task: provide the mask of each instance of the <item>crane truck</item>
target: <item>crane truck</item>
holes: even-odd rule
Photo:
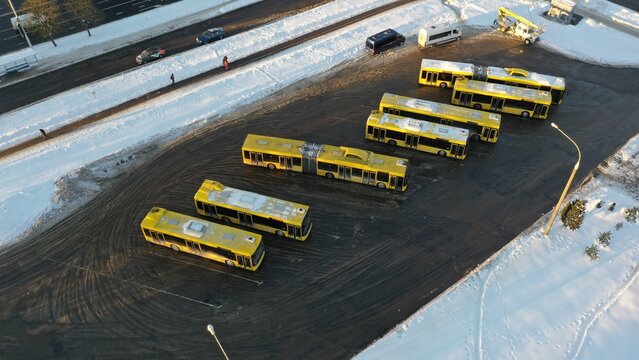
[[[494,21],[494,25],[498,30],[516,37],[524,41],[525,44],[530,45],[539,39],[539,37],[543,31],[540,26],[535,24],[523,17],[515,13],[504,7],[500,7],[498,10],[498,17]]]

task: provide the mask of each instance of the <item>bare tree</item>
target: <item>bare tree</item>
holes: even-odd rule
[[[54,0],[25,0],[20,9],[24,13],[32,13],[34,17],[33,25],[30,28],[31,32],[41,37],[49,39],[57,47],[53,37],[61,29],[61,13],[59,5]]]
[[[88,33],[91,37],[91,33],[89,29],[92,25],[99,23],[102,19],[103,15],[98,8],[95,7],[93,1],[89,0],[66,0],[65,6],[69,12],[73,15],[74,19],[78,20]]]

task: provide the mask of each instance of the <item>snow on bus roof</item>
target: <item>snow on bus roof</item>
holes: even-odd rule
[[[256,242],[261,239],[261,235],[240,229],[214,223],[157,207],[153,207],[143,222],[151,224],[156,228],[191,237],[198,239],[204,243],[209,243],[216,246],[219,244],[229,249],[244,251],[251,253],[257,246]]]
[[[487,74],[504,78],[519,79],[527,79],[546,86],[557,87],[561,88],[565,87],[565,81],[563,78],[526,71],[527,76],[521,76],[513,75],[505,68],[489,66],[485,69],[487,69]]]
[[[458,81],[456,84],[463,86],[464,82],[466,88],[472,90],[485,91],[513,97],[517,97],[523,99],[533,99],[550,103],[552,98],[549,92],[532,89],[513,86],[476,81],[470,80],[465,81]]]
[[[441,124],[395,115],[385,113],[381,113],[379,119],[379,124],[392,124],[402,129],[409,130],[424,134],[432,134],[441,138],[463,142],[467,141],[469,134],[469,130],[447,125]],[[376,112],[379,116],[380,113]]]
[[[441,60],[427,59],[423,59],[421,65],[422,68],[436,68],[444,70],[454,71],[467,73],[471,76],[473,73],[473,65],[468,63],[464,63],[456,62]]]
[[[261,213],[278,218],[287,220],[297,218],[301,223],[308,210],[308,206],[247,191],[226,186],[219,190],[212,188],[207,189],[207,197],[209,201],[218,202]]]
[[[498,114],[472,109],[446,104],[439,103],[426,100],[407,97],[397,95],[389,94],[395,97],[396,101],[404,106],[430,112],[436,114],[446,114],[459,117],[470,118],[480,121],[490,121],[495,122],[499,127],[501,120],[501,116]]]

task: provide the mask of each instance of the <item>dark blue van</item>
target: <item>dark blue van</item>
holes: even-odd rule
[[[371,36],[367,38],[366,43],[366,51],[373,55],[378,54],[386,50],[397,46],[401,46],[405,41],[405,37],[392,29],[388,29],[381,32]]]

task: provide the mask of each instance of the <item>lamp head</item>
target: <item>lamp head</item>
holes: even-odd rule
[[[208,333],[209,331],[211,334],[211,335],[215,336],[215,331],[213,325],[209,324],[207,326]]]
[[[557,129],[559,127],[553,122],[551,122],[551,125],[552,127]]]

